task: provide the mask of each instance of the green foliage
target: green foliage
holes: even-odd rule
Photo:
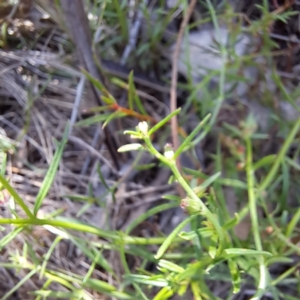
[[[223,60],[233,56],[236,63],[224,65],[221,70],[209,72],[198,85],[192,85],[190,77],[187,85],[181,86],[190,92],[184,106],[155,123],[148,114],[135,86],[133,71],[129,74],[128,83],[115,78],[111,79],[111,83],[127,91],[129,107],[119,107],[117,101],[106,86],[83,70],[86,77],[101,93],[101,98],[106,105],[90,110],[95,113],[102,113],[80,121],[75,125],[84,127],[99,123],[105,126],[115,118],[134,117],[141,120],[135,129],[130,128],[124,132],[132,137],[133,143],[121,146],[119,152],[138,151],[137,158],[132,167],[141,170],[152,168],[155,164],[139,164],[138,157],[145,150],[161,162],[163,167],[171,169],[173,180],[183,188],[187,196],[183,199],[174,195],[164,195],[165,203],[157,205],[137,217],[129,224],[124,232],[99,228],[80,222],[74,218],[60,217],[61,209],[42,218],[36,216],[54,181],[68,138],[68,127],[57,147],[52,161],[35,200],[33,212],[12,186],[5,174],[7,155],[15,150],[14,143],[0,134],[0,157],[1,161],[0,188],[1,198],[6,191],[26,215],[21,218],[14,209],[12,218],[0,218],[0,225],[11,225],[13,229],[0,240],[1,250],[21,234],[29,234],[34,226],[44,226],[56,236],[51,246],[42,257],[38,257],[33,244],[26,241],[21,252],[10,253],[10,262],[1,262],[1,266],[9,269],[26,271],[26,275],[1,299],[8,299],[19,287],[36,274],[45,284],[31,294],[38,299],[56,298],[81,299],[92,299],[90,291],[116,299],[171,299],[175,294],[186,300],[191,295],[195,299],[218,299],[209,288],[208,282],[220,281],[231,283],[231,290],[228,294],[228,299],[239,292],[246,281],[255,284],[257,293],[251,299],[260,299],[265,292],[271,293],[275,299],[297,299],[281,293],[280,286],[292,282],[299,289],[299,263],[295,265],[292,255],[300,253],[298,245],[299,235],[300,209],[289,206],[287,199],[291,190],[298,187],[300,166],[296,158],[300,151],[299,146],[294,157],[287,156],[292,144],[299,144],[300,121],[284,123],[272,112],[276,124],[279,128],[283,141],[278,153],[262,156],[259,142],[268,140],[269,134],[257,132],[257,125],[252,115],[238,125],[226,124],[219,126],[217,120],[226,95],[225,88],[227,81],[234,83],[245,80],[235,73],[244,66],[256,66],[252,56],[238,57],[230,48],[221,45],[220,52]],[[112,28],[115,36],[107,36],[101,43],[101,47],[109,50],[103,55],[110,55],[126,45],[129,39],[128,12],[127,1],[93,1],[94,9],[99,9],[95,3],[101,3],[99,18]],[[153,24],[148,11],[143,8],[142,3],[138,1],[146,22],[151,24],[148,39],[138,43],[129,60],[139,58],[139,66],[143,68],[152,63],[162,36],[178,7],[165,12],[162,0],[156,8],[158,20]],[[152,142],[152,137],[159,132],[167,132],[168,123],[176,115],[180,120],[192,109],[202,120],[183,141],[175,153],[169,144],[165,146],[164,153],[157,151]],[[153,216],[179,206],[186,212],[186,218],[166,236],[160,232],[153,237],[134,236],[134,229]],[[260,31],[263,42],[259,53],[267,58],[272,66],[271,49],[277,47],[268,34],[270,27],[277,19],[286,22],[295,13],[288,11],[278,14],[270,13],[267,0],[259,7],[262,15],[260,19],[252,22],[245,31],[255,36]],[[55,250],[66,240],[76,246],[87,259],[89,266],[84,275],[78,275],[60,268],[53,270],[48,266]],[[178,169],[176,159],[193,150],[208,135],[212,135],[217,142],[216,151],[209,155],[213,166],[211,176],[200,171],[187,168]],[[109,195],[113,199],[120,182],[110,186],[98,166],[98,176],[106,192],[98,198],[88,195],[65,195],[71,200],[84,202],[83,206],[77,213],[78,217],[92,204],[108,209],[104,198]],[[231,20],[233,13],[230,7],[219,17],[211,1],[206,0],[209,15],[192,25],[187,29],[211,20],[218,32],[220,25],[219,19]],[[271,77],[286,101],[299,111],[299,107],[295,101],[298,90],[291,96],[280,77],[273,72]],[[117,254],[123,271],[122,275],[110,265],[107,252]],[[249,215],[248,236],[244,240],[235,232]],[[277,277],[270,277],[270,269],[281,264],[291,265]],[[219,87],[211,92],[208,87],[211,78],[219,75]],[[92,278],[96,269],[106,274],[110,281]],[[233,215],[229,210],[230,197],[236,197],[238,204]],[[139,257],[138,267],[131,268],[128,257]],[[51,282],[63,287],[67,292],[59,292],[51,289]],[[202,100],[196,98],[200,88],[205,93]],[[237,35],[243,30],[237,25],[232,34]],[[147,267],[151,262],[157,269],[151,273]],[[188,1],[178,1],[186,9]],[[95,235],[98,239],[91,239],[84,234]],[[258,214],[263,211],[263,218]]]

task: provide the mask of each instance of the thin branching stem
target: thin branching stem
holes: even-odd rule
[[[189,197],[200,204],[201,209],[201,213],[213,224],[218,235],[219,241],[220,241],[217,255],[218,254],[221,254],[222,250],[224,249],[225,241],[224,231],[223,231],[218,219],[217,215],[214,215],[208,208],[205,204],[196,194],[193,190],[185,180],[180,173],[175,160],[169,160],[157,151],[153,146],[149,138],[145,136],[145,142],[149,151],[168,166],[172,171],[178,182],[183,188],[186,192]]]
[[[258,219],[257,210],[257,206],[255,192],[255,187],[254,172],[252,164],[253,159],[252,158],[252,145],[250,137],[246,137],[246,142],[247,155],[246,162],[246,169],[248,188],[249,208],[251,217],[253,236],[254,234],[254,240],[257,251],[263,251],[263,248],[260,236],[259,224]],[[264,290],[267,286],[267,278],[268,278],[266,265],[265,264],[264,257],[261,255],[259,255],[258,258],[260,274],[260,278],[258,286],[259,290]],[[259,296],[255,296],[251,299],[259,299]]]

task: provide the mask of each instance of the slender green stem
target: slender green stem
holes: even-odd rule
[[[253,159],[252,158],[252,144],[249,136],[246,139],[247,156],[246,169],[248,188],[249,208],[250,212],[252,225],[252,229],[254,237],[255,246],[258,251],[263,251],[262,242],[261,244],[259,225],[257,213],[257,209],[255,192],[254,179],[254,172],[252,164]],[[260,274],[260,278],[258,288],[262,290],[266,289],[267,283],[267,269],[265,265],[264,257],[259,254],[258,258]],[[252,299],[258,299],[257,297]]]
[[[217,255],[220,255],[225,245],[225,238],[224,233],[221,226],[220,225],[217,216],[212,213],[205,204],[196,194],[182,176],[177,168],[175,159],[169,160],[166,158],[155,149],[151,143],[150,139],[147,137],[144,138],[145,142],[149,151],[159,159],[163,162],[169,166],[180,185],[182,186],[187,193],[189,197],[190,197],[201,205],[201,213],[207,217],[207,218],[213,225],[218,234],[219,240],[220,242]]]
[[[38,272],[37,271],[36,269],[33,269],[20,280],[17,284],[2,297],[1,300],[5,300],[10,298],[13,294],[14,293],[24,284],[34,275]]]
[[[24,211],[30,219],[34,217],[32,213],[24,202],[15,190],[11,186],[4,177],[0,174],[0,181],[1,185],[5,188],[18,204]]]
[[[271,282],[271,285],[275,286],[285,279],[289,277],[292,274],[299,268],[300,264],[299,262],[298,264],[297,264],[289,269],[283,273],[278,277]]]
[[[125,249],[125,245],[122,245],[120,248],[120,256],[121,262],[123,266],[124,270],[127,275],[130,275],[131,273],[126,257]],[[133,282],[134,283],[132,283],[136,291],[139,295],[139,299],[148,300],[149,300],[142,290],[139,285]]]
[[[193,190],[185,180],[180,173],[177,167],[175,162],[169,165],[174,175],[178,181],[179,183],[184,189],[187,193],[189,197],[190,197],[194,200],[199,202],[201,206],[202,212],[213,225],[218,234],[218,237],[220,242],[217,255],[220,255],[224,248],[225,244],[225,239],[224,232],[221,227],[218,219],[216,215],[211,212],[204,203],[196,194]]]
[[[0,224],[10,224],[22,226],[31,225],[41,225],[39,226],[47,225],[55,227],[59,227],[93,234],[105,239],[112,240],[116,242],[121,242],[127,244],[147,245],[156,244],[161,244],[165,241],[165,237],[150,238],[145,238],[126,236],[121,232],[117,233],[109,231],[102,230],[93,226],[79,223],[75,223],[67,222],[59,220],[50,220],[34,218],[32,219],[0,219]],[[173,241],[182,242],[182,239],[178,238]]]
[[[299,130],[300,126],[300,117],[299,119],[295,124],[290,132],[283,145],[279,153],[276,158],[274,163],[272,167],[263,181],[260,185],[259,188],[260,191],[264,191],[268,188],[275,176],[283,160],[285,155]]]
[[[159,159],[160,161],[164,163],[168,166],[170,165],[170,161],[163,155],[156,150],[152,144],[149,137],[148,136],[144,136],[144,140],[146,144],[147,148],[152,154],[153,155]]]

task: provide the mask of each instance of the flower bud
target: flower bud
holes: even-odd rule
[[[137,127],[137,130],[143,134],[143,135],[147,135],[148,131],[148,125],[146,121],[142,121],[141,123],[140,121]]]
[[[173,160],[174,156],[174,152],[171,144],[166,144],[164,148],[164,156],[169,160]]]
[[[183,199],[182,198],[180,205],[181,208],[190,215],[197,213],[199,213],[201,210],[201,206],[200,201],[197,201],[191,198],[187,197]]]

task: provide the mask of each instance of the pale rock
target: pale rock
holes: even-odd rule
[[[219,71],[226,66],[226,78],[231,72],[237,72],[236,69],[230,69],[231,63],[235,63],[235,58],[251,53],[257,41],[246,34],[240,34],[233,39],[226,27],[221,27],[218,32],[212,27],[203,27],[203,29],[192,32],[183,39],[180,50],[178,64],[178,71],[187,78],[190,74],[195,85],[199,83],[204,77],[214,71]],[[241,102],[247,106],[256,118],[258,124],[263,131],[267,129],[271,113],[271,108],[265,107],[262,103],[263,92],[275,93],[277,88],[271,76],[272,72],[266,68],[268,70],[263,74],[265,79],[260,81],[257,92],[255,96],[250,96],[250,87],[259,77],[259,70],[254,66],[241,67],[243,79],[247,82],[238,81],[232,93],[239,98]],[[288,120],[296,120],[300,115],[290,103],[279,99],[279,111],[282,118]],[[220,79],[219,74],[211,78],[209,87],[214,86],[215,89]],[[228,49],[233,49],[229,51],[230,55],[226,55],[226,59],[223,58],[220,49],[220,45],[224,46]],[[225,80],[225,92],[229,92],[235,84],[229,80]],[[265,65],[265,58],[258,56],[255,60],[255,65]],[[170,48],[171,55],[167,55],[168,59],[172,62],[175,48],[175,42]],[[203,94],[200,90],[197,96],[200,102]],[[237,75],[236,73],[231,74]]]
[[[206,29],[190,33],[187,38],[184,39],[181,45],[180,51],[178,68],[180,73],[187,76],[190,68],[192,77],[196,82],[202,76],[207,75],[208,71],[217,70],[221,70],[228,61],[224,60],[221,55],[219,44],[223,44],[223,46],[230,44],[229,34],[227,28],[220,28],[218,32],[212,28],[210,29]],[[236,55],[241,56],[245,54],[251,41],[250,38],[245,35],[241,35],[237,37],[234,47]],[[170,50],[173,55],[175,48],[175,44],[171,46]]]
[[[166,3],[167,8],[171,9],[176,7],[177,6],[179,1],[177,0],[167,0]]]

